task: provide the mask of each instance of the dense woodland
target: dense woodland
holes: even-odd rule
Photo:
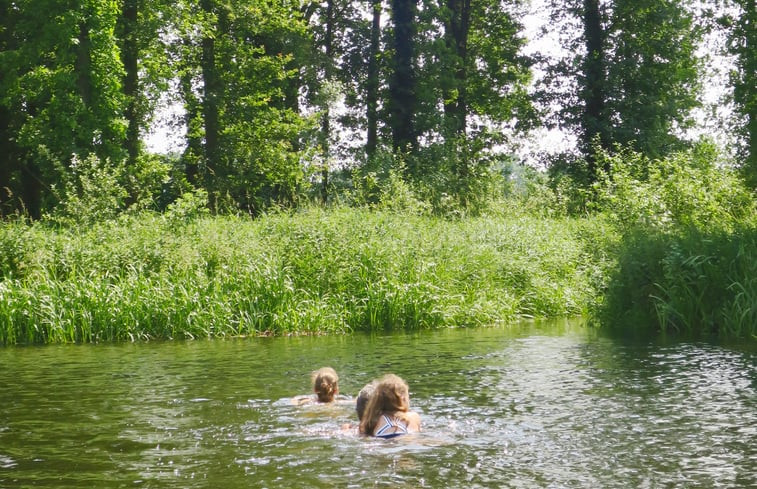
[[[629,150],[654,161],[695,145],[683,136],[700,101],[707,60],[700,48],[704,36],[715,34],[725,40],[721,54],[733,62],[724,94],[735,109],[733,119],[725,122],[736,142],[733,161],[753,187],[757,179],[757,91],[755,85],[757,59],[754,0],[570,0],[549,2],[551,15],[543,30],[561,30],[561,48],[571,55],[555,61],[545,53],[524,55],[525,38],[522,20],[529,2],[477,0],[306,1],[224,0],[3,0],[0,6],[0,212],[40,218],[100,190],[100,207],[112,212],[143,208],[161,210],[188,191],[202,191],[212,211],[259,214],[272,206],[294,206],[306,199],[327,202],[348,195],[362,203],[371,203],[381,182],[397,177],[437,208],[445,198],[459,208],[472,208],[491,187],[492,175],[507,176],[518,163],[512,149],[525,132],[540,127],[558,127],[578,136],[578,149],[543,161],[555,179],[569,177],[578,189],[587,189],[610,170],[603,155]],[[147,153],[143,141],[166,102],[184,107],[174,130],[184,142],[181,153],[168,156]],[[545,75],[534,80],[535,68]]]
[[[528,2],[477,0],[393,0],[300,2],[255,0],[0,0],[0,344],[336,332],[502,324],[522,318],[582,316],[609,329],[684,333],[727,338],[757,338],[757,59],[754,0],[547,0],[540,33],[523,25]],[[538,155],[526,165],[517,149],[533,133],[556,128],[575,138],[575,147]],[[181,150],[167,155],[149,151],[144,141],[170,107],[180,107],[168,133]],[[715,106],[703,111],[716,57],[726,62]],[[728,142],[690,131],[705,115],[706,128],[720,127]],[[525,32],[544,37],[535,51]]]

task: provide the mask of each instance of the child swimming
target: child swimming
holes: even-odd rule
[[[388,374],[381,378],[376,385],[373,393],[368,402],[360,422],[360,433],[386,439],[414,432],[420,431],[420,416],[409,409],[409,391],[407,383],[399,377],[393,374]]]
[[[335,370],[330,367],[323,367],[313,372],[311,376],[312,383],[315,396],[299,396],[294,398],[292,402],[298,405],[314,402],[321,403],[332,403],[339,394],[339,388],[338,384],[339,378]]]

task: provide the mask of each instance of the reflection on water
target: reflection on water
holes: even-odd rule
[[[629,342],[602,337],[575,324],[563,323],[507,329],[451,330],[404,335],[258,339],[87,346],[65,346],[0,349],[0,487],[225,487],[621,487],[757,487],[757,351],[702,343]],[[424,432],[387,441],[359,437],[355,429],[342,426],[356,422],[353,406],[291,405],[290,397],[309,392],[310,371],[329,364],[339,371],[341,392],[355,394],[367,381],[391,371],[408,380],[413,407],[422,414]]]

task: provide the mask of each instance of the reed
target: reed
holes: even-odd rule
[[[647,228],[637,230],[625,240],[620,252],[617,272],[610,277],[611,282],[600,317],[606,328],[622,331],[649,330],[700,337],[743,338],[757,338],[757,237],[757,225],[745,223],[733,230],[706,231],[691,229],[674,234],[655,232]]]
[[[0,265],[0,343],[30,343],[88,342],[274,334],[320,334],[364,330],[413,329],[500,324],[524,317],[552,317],[584,314],[599,298],[607,264],[600,259],[612,242],[613,231],[600,219],[541,218],[518,215],[447,220],[441,218],[353,208],[318,209],[309,208],[293,214],[273,214],[253,220],[236,217],[202,217],[180,220],[145,213],[83,227],[66,227],[8,222],[0,225],[0,248],[13,251]]]

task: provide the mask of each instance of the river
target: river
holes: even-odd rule
[[[281,487],[526,488],[757,487],[757,351],[755,347],[700,342],[612,339],[570,320],[510,327],[433,331],[405,334],[235,339],[116,344],[0,348],[0,488],[40,487],[73,488],[277,488]],[[338,370],[342,392],[354,396],[364,383],[389,371],[402,376],[410,386],[412,407],[422,415],[423,433],[388,440],[366,439],[344,425],[357,422],[350,404],[293,406],[290,397],[310,392],[310,371],[328,365]]]

